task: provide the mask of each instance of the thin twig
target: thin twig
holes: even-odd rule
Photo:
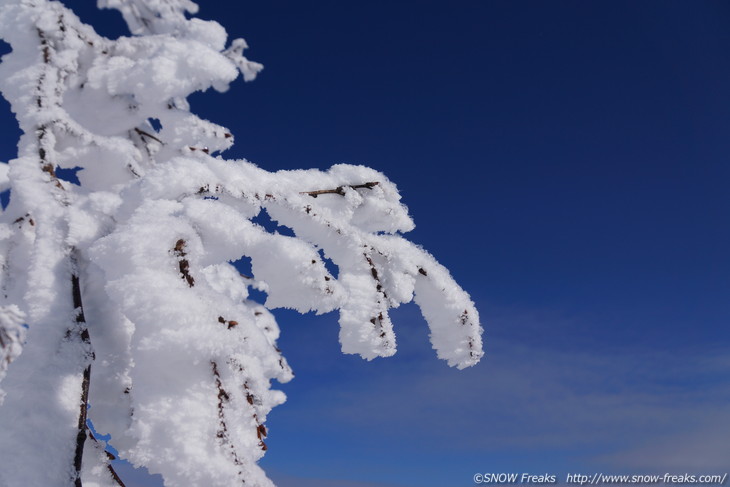
[[[110,463],[107,463],[107,468],[114,481],[121,487],[126,487],[126,486],[119,476]],[[107,456],[109,460],[113,460],[117,458],[114,455],[104,449],[101,445],[99,441],[93,434],[89,428],[88,435],[99,447],[103,449]]]
[[[371,189],[380,184],[376,181],[374,182],[367,182],[362,184],[356,185],[351,185],[339,186],[333,189],[320,190],[300,192],[300,194],[306,194],[316,198],[318,196],[322,194],[337,194],[343,196],[346,194],[344,188],[359,189]]]
[[[134,130],[141,136],[147,137],[152,139],[158,142],[159,143],[164,145],[163,141],[158,138],[155,136],[145,131],[135,127]]]

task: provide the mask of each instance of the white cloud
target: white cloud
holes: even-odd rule
[[[704,421],[695,429],[656,437],[634,448],[618,452],[601,458],[607,465],[628,468],[660,470],[670,472],[684,471],[705,474],[716,472],[726,472],[730,461],[730,414],[725,410],[718,410],[705,415]]]
[[[561,457],[562,463],[574,466],[607,465],[614,470],[674,466],[718,466],[728,458],[722,452],[730,451],[730,414],[726,407],[730,398],[730,362],[724,354],[688,351],[681,353],[645,350],[606,351],[597,346],[584,350],[551,348],[505,340],[492,340],[483,363],[472,369],[461,371],[449,370],[435,360],[380,368],[355,382],[317,387],[309,392],[316,399],[317,417],[327,418],[328,428],[335,430],[373,431],[409,448],[440,448],[465,452],[544,451],[546,457]],[[312,411],[302,411],[303,418]]]
[[[292,476],[278,475],[270,473],[270,478],[276,483],[277,487],[403,487],[392,484],[373,483],[342,480],[306,478]]]

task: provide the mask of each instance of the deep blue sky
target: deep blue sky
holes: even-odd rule
[[[393,315],[401,349],[396,357],[368,363],[338,351],[336,316],[312,317],[280,312],[281,347],[298,376],[283,388],[290,400],[270,414],[270,449],[262,464],[281,487],[469,487],[474,472],[702,472],[730,470],[730,329],[730,196],[727,188],[730,177],[730,4],[719,1],[398,1],[202,1],[199,17],[221,21],[232,37],[246,37],[249,57],[266,65],[256,82],[235,84],[227,94],[208,93],[191,98],[194,111],[233,130],[238,142],[226,157],[248,159],[269,170],[318,167],[345,162],[373,166],[397,183],[418,227],[410,237],[430,250],[471,294],[483,318],[487,355],[479,366],[459,373],[436,359],[428,344],[426,326],[416,308],[407,306]],[[68,4],[103,33],[116,36],[122,23],[115,12],[95,12],[91,2],[75,0]],[[2,159],[13,156],[12,120],[5,105],[2,112]]]

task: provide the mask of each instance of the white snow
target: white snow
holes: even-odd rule
[[[86,486],[114,486],[103,444],[78,424],[86,408],[84,378],[90,377],[88,416],[126,460],[164,476],[166,486],[273,485],[256,463],[266,451],[266,414],[286,397],[272,387],[272,380],[287,382],[293,374],[275,343],[280,333],[271,309],[284,307],[319,314],[339,309],[342,351],[371,359],[396,353],[396,337],[387,311],[414,299],[429,324],[432,347],[449,365],[461,368],[473,365],[483,356],[478,313],[469,297],[429,253],[400,236],[415,227],[395,185],[383,174],[364,166],[336,165],[327,170],[267,171],[245,160],[223,160],[218,154],[233,145],[233,136],[227,129],[191,114],[186,99],[192,92],[212,88],[224,92],[240,71],[250,81],[262,67],[244,57],[245,40],[230,41],[219,23],[186,17],[198,10],[190,0],[99,0],[99,7],[120,9],[133,35],[112,40],[100,36],[59,3],[44,0],[8,1],[0,5],[0,33],[13,49],[0,63],[0,88],[23,130],[18,157],[0,166],[0,191],[11,189],[10,205],[0,215],[0,376],[5,393],[0,416],[0,486],[70,485],[79,477]],[[271,232],[251,221],[262,212],[294,231],[294,237]],[[78,168],[79,186],[58,179],[54,172],[56,168]],[[242,276],[230,262],[250,257],[253,276]],[[265,305],[249,300],[249,286],[268,292]],[[323,257],[337,266],[336,277],[327,270]],[[77,472],[73,455],[83,452],[83,463]]]

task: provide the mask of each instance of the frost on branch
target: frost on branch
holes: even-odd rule
[[[23,315],[15,304],[4,307],[0,307],[0,381],[4,378],[7,368],[12,361],[20,355],[25,335],[25,330],[22,325],[23,323]],[[1,405],[5,393],[0,388],[0,403]]]
[[[0,87],[23,131],[17,158],[0,167],[0,190],[11,188],[10,204],[0,215],[0,376],[6,395],[0,414],[0,485],[7,487],[35,485],[122,485],[104,453],[106,445],[87,430],[87,416],[125,458],[163,476],[167,486],[272,486],[256,463],[267,449],[266,414],[286,398],[270,384],[289,381],[293,374],[276,345],[279,331],[270,309],[280,307],[322,313],[339,310],[341,350],[369,359],[395,354],[397,344],[388,310],[414,299],[429,324],[432,344],[439,357],[460,369],[476,364],[482,356],[479,316],[469,297],[430,254],[400,236],[414,227],[395,186],[382,174],[363,166],[337,165],[326,171],[311,170],[268,172],[245,160],[227,161],[216,155],[232,145],[234,136],[225,128],[191,114],[186,98],[191,92],[213,88],[223,92],[240,71],[248,81],[262,68],[243,57],[244,40],[227,43],[225,30],[215,22],[187,18],[198,6],[187,0],[100,0],[100,6],[120,10],[134,36],[110,40],[98,35],[59,3],[43,0],[5,1],[0,8],[0,32],[13,49],[0,63]],[[293,230],[295,237],[269,231],[254,222],[261,212]],[[243,276],[231,262],[250,257],[253,276]],[[59,169],[78,169],[78,185],[59,178]],[[248,297],[251,287],[267,292],[267,303],[259,304]]]

